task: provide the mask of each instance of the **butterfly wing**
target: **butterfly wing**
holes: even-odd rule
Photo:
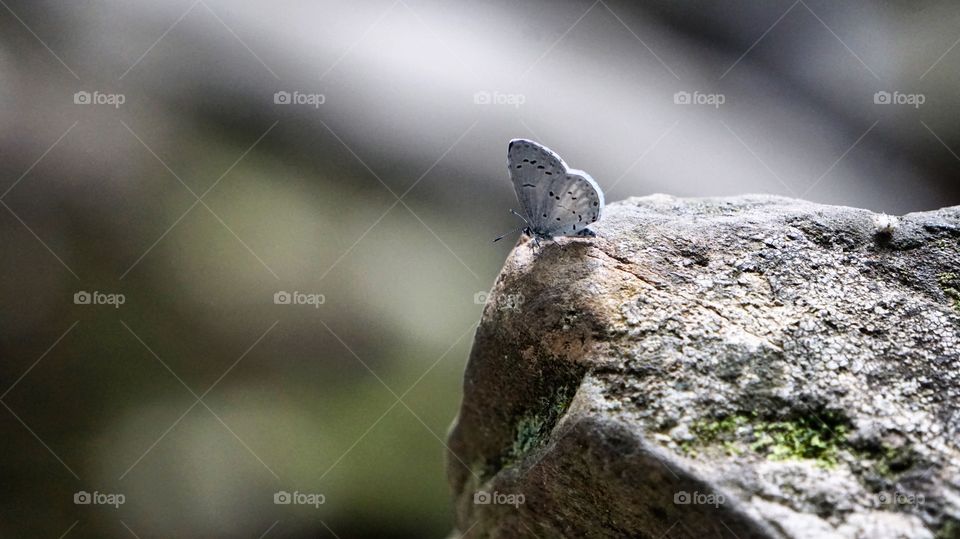
[[[547,215],[552,211],[552,198],[548,194],[554,179],[562,177],[566,171],[566,166],[557,154],[536,142],[524,139],[515,139],[510,141],[508,148],[508,167],[521,208],[531,227],[536,228],[544,223]]]
[[[513,139],[508,146],[508,166],[521,207],[534,232],[544,236],[581,235],[588,225],[600,219],[604,203],[604,196],[599,186],[591,176],[583,171],[569,168],[555,152],[533,141],[522,139]]]
[[[599,220],[605,203],[603,193],[599,186],[591,176],[585,172],[574,169],[569,169],[563,179],[551,187],[555,203],[548,214],[544,232],[550,236],[563,236],[584,235],[587,228],[590,224]]]

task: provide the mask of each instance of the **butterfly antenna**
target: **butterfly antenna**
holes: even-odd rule
[[[521,226],[510,231],[500,236],[493,240],[493,242],[496,242],[507,236],[523,229],[525,226]],[[518,213],[512,209],[507,210],[513,214],[521,218],[524,222],[527,227],[529,227],[529,223],[527,219],[522,215]]]
[[[522,215],[518,213],[514,210],[511,208],[509,212],[519,217],[529,226],[529,221]]]
[[[493,242],[496,242],[502,239],[507,236],[512,234],[522,229],[524,227],[520,227],[516,228],[500,236],[493,240]]]

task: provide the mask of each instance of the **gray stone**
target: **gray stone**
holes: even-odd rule
[[[465,375],[462,408],[449,436],[448,472],[456,511],[456,536],[501,538],[550,537],[960,537],[960,206],[889,219],[864,210],[769,196],[687,199],[656,195],[609,204],[593,239],[561,239],[537,251],[523,238],[509,256],[485,307]],[[519,308],[502,309],[500,303],[519,296],[525,299]]]

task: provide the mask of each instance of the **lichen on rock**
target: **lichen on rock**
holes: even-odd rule
[[[883,537],[960,537],[960,255],[960,207],[907,215],[880,229],[871,211],[768,196],[686,199],[657,195],[610,204],[592,239],[562,239],[536,250],[522,239],[508,258],[485,308],[465,375],[463,404],[449,439],[448,473],[455,502],[458,531],[473,537]],[[520,308],[500,309],[498,300],[522,295]],[[476,493],[500,493],[503,497],[475,498]]]

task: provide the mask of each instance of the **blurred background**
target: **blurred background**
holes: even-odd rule
[[[0,11],[0,251],[2,255],[0,357],[1,537],[443,537],[453,527],[444,472],[445,435],[459,405],[463,370],[483,301],[511,245],[489,240],[519,223],[506,210],[518,206],[504,165],[509,138],[534,137],[598,179],[609,201],[659,192],[685,197],[769,193],[898,214],[959,204],[960,6],[950,1],[902,2],[601,0],[549,2],[403,0],[347,1],[108,0],[63,2],[2,0]]]

